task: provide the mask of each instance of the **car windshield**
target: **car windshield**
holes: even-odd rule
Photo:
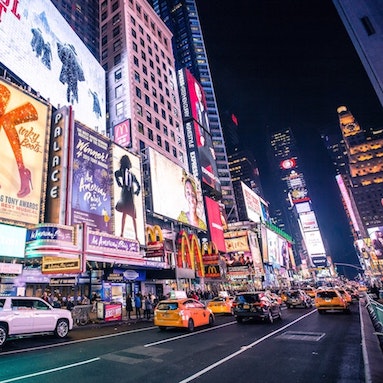
[[[298,291],[294,291],[289,293],[288,292],[288,296],[293,297],[291,298],[296,298],[300,296],[300,293]]]

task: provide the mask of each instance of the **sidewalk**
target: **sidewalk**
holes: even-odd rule
[[[379,341],[368,311],[364,304],[364,299],[359,301],[362,342],[362,347],[365,370],[365,383],[383,383],[383,352],[380,346]]]

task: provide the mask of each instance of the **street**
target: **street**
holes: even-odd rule
[[[352,304],[351,314],[334,313],[319,315],[316,309],[283,309],[283,319],[272,324],[256,322],[237,324],[233,317],[217,315],[215,326],[198,328],[192,333],[179,329],[168,329],[162,332],[149,321],[126,324],[90,325],[74,329],[66,340],[58,341],[52,335],[9,340],[0,351],[0,383],[13,382],[59,383],[78,382],[84,383],[127,382],[228,382],[239,381],[271,383],[279,382],[290,383],[311,383],[364,382],[364,377],[358,304]]]

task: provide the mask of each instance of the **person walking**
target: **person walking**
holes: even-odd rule
[[[132,298],[130,294],[128,294],[126,298],[126,311],[128,320],[132,319],[131,318],[131,313],[133,310]]]
[[[138,292],[135,296],[134,301],[135,305],[136,319],[141,319],[141,311],[142,303],[141,294],[139,293]]]

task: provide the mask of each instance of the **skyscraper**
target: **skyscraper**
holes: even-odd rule
[[[228,161],[222,129],[215,97],[213,83],[211,76],[200,23],[195,0],[148,0],[156,12],[157,12],[173,34],[173,49],[176,61],[176,68],[179,69],[186,67],[201,84],[206,95],[208,114],[210,126],[210,132],[216,154],[216,161],[218,170],[218,174],[222,189],[222,201],[225,206],[229,222],[234,222],[238,220],[238,216],[234,193],[229,168]]]
[[[52,0],[52,2],[71,26],[97,60],[99,60],[99,0],[78,0],[74,2],[70,2],[65,0]]]
[[[382,4],[380,0],[332,0],[356,50],[373,86],[380,102],[383,106],[383,55],[381,47],[383,42],[382,31],[383,19]]]

